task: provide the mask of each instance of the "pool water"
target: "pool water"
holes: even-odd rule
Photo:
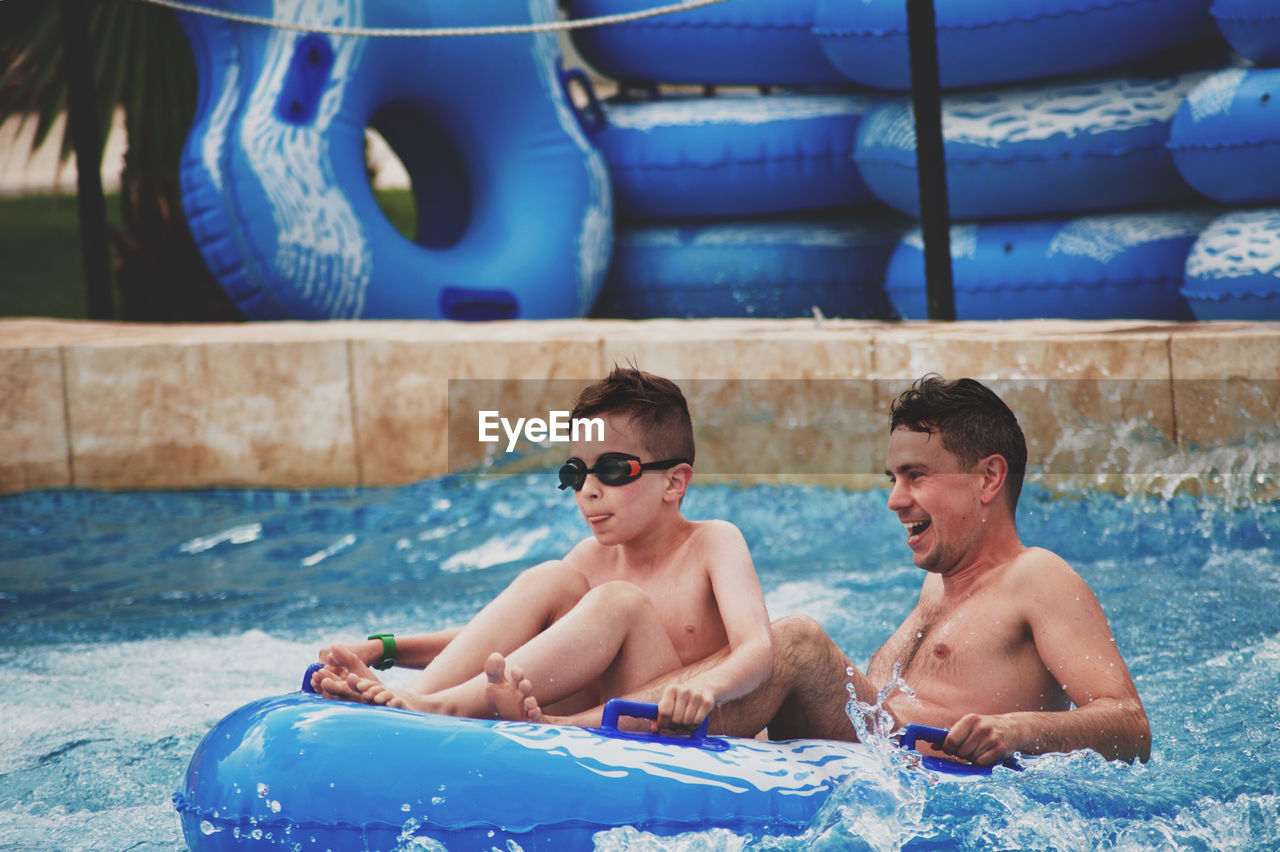
[[[222,491],[167,493],[39,492],[0,498],[0,846],[26,850],[165,850],[183,847],[171,797],[200,738],[224,714],[253,699],[295,689],[304,669],[327,640],[460,624],[528,564],[561,555],[587,532],[570,499],[555,489],[551,474],[448,478],[397,489],[310,492]],[[599,849],[1280,849],[1280,503],[1249,499],[1245,497],[1118,497],[1101,493],[1054,494],[1030,485],[1018,510],[1023,541],[1052,548],[1073,564],[1099,595],[1150,715],[1155,745],[1147,766],[1112,765],[1088,753],[1041,759],[1025,773],[1001,772],[979,783],[936,783],[923,773],[888,773],[839,791],[803,838],[747,838],[716,830],[663,840],[622,828],[596,836]],[[909,559],[901,526],[885,507],[886,494],[791,486],[695,485],[684,507],[691,518],[724,517],[739,525],[751,547],[773,617],[801,611],[817,618],[860,666],[910,609],[922,577]]]

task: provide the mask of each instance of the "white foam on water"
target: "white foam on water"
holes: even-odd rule
[[[456,573],[487,568],[512,562],[526,557],[533,550],[534,546],[550,536],[551,528],[543,526],[527,531],[496,537],[488,540],[478,547],[458,552],[444,561],[440,566],[441,572]]]

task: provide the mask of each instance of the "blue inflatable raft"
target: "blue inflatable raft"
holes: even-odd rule
[[[593,315],[634,319],[664,317],[810,317],[816,310],[826,317],[881,319],[891,316],[882,285],[886,263],[906,227],[893,217],[874,223],[849,219],[803,219],[657,225],[624,229],[617,234],[613,262]]]
[[[949,209],[955,219],[1037,216],[1187,202],[1197,196],[1179,174],[1166,145],[1174,117],[1187,94],[1209,73],[1201,71],[1162,77],[1105,77],[969,92],[943,97],[942,116]],[[865,184],[885,203],[909,215],[920,215],[914,119],[909,99],[896,97],[872,108],[860,124],[854,157]]]
[[[408,845],[429,838],[451,849],[590,850],[594,835],[627,825],[660,837],[720,827],[755,837],[803,833],[828,796],[845,780],[866,771],[884,771],[880,758],[861,745],[820,741],[773,742],[699,735],[684,741],[618,732],[615,719],[598,730],[435,716],[348,704],[299,693],[251,702],[220,721],[200,743],[174,800],[191,850],[272,849],[369,850],[438,847]]]
[[[853,94],[723,94],[712,97],[672,97],[634,102],[609,102],[604,105],[605,124],[592,138],[609,163],[618,218],[656,221],[772,215],[872,204],[876,201],[862,181],[851,157],[858,124],[869,104],[869,97]]]
[[[1203,230],[1193,245],[1187,259],[1183,293],[1197,319],[1204,320],[1280,320],[1280,208],[1231,211],[1216,219]]]
[[[1230,205],[1280,202],[1280,68],[1268,69],[1229,68],[1218,72],[1202,81],[1189,92],[1173,120],[1168,142],[1175,165],[1187,182],[1205,196]]]
[[[1141,213],[1099,215],[1067,220],[964,224],[951,228],[951,247],[957,320],[973,320],[1038,318],[1190,320],[1191,311],[1180,291],[1190,248],[1214,215],[1204,211],[1153,211]],[[922,236],[918,229],[906,235],[890,260],[884,289],[902,319],[928,319]]]
[[[1215,33],[1208,11],[1209,0],[936,0],[937,41],[941,83],[944,88],[981,86],[1088,72],[1129,61]],[[831,62],[852,81],[880,88],[903,91],[910,88],[906,3],[901,0],[819,0],[814,27]]]
[[[183,15],[201,83],[196,118],[183,152],[181,173],[184,207],[197,246],[222,287],[249,319],[416,318],[471,320],[581,316],[590,308],[607,268],[613,224],[607,166],[587,139],[564,88],[554,34],[418,39],[335,36]],[[556,16],[552,0],[471,4],[373,0],[208,0],[209,6],[289,24],[401,29],[550,21]],[[369,183],[364,152],[366,128],[380,131],[403,161],[413,185],[418,225],[414,240],[404,238],[381,213]]]

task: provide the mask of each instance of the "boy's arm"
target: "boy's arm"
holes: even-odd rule
[[[457,636],[462,628],[451,628],[430,633],[407,636],[396,636],[396,666],[417,669],[423,669]],[[381,640],[363,640],[345,645],[365,664],[371,666],[382,659],[383,647]],[[326,648],[320,652],[319,659],[324,662]]]
[[[772,653],[768,615],[759,581],[745,541],[739,530],[729,522],[708,522],[698,554],[698,560],[707,572],[728,639],[728,652],[714,665],[683,682],[667,685],[659,701],[657,728],[696,727],[716,705],[748,694],[768,679],[772,672]]]
[[[1064,561],[1045,551],[1034,567],[1021,601],[1037,650],[1047,670],[1058,680],[1075,707],[1063,712],[1019,712],[997,715],[966,714],[953,726],[943,751],[982,764],[995,764],[1017,751],[1029,754],[1071,751],[1088,747],[1109,759],[1148,760],[1151,742],[1149,722],[1136,689],[1100,605],[1090,588]]]

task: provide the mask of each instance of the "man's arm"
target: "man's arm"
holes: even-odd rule
[[[1030,571],[1024,573],[1018,591],[1035,646],[1047,670],[1056,678],[1075,708],[1060,712],[1019,712],[997,715],[967,714],[954,724],[943,748],[944,752],[985,765],[997,763],[1017,751],[1028,754],[1091,749],[1109,759],[1148,760],[1151,742],[1149,722],[1136,689],[1098,601],[1086,583],[1063,560],[1046,551],[1039,551]]]
[[[728,522],[709,522],[698,550],[698,559],[707,572],[727,635],[729,652],[713,665],[687,680],[668,684],[658,702],[657,727],[695,727],[717,705],[746,695],[768,679],[773,668],[769,621],[760,584],[745,541],[737,528]]]

